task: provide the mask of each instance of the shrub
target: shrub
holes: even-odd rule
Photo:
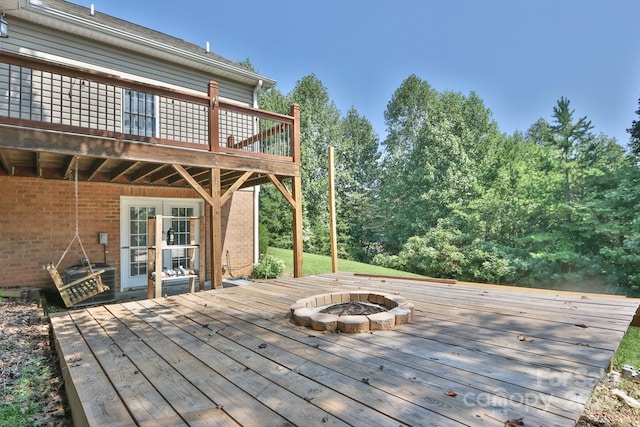
[[[461,249],[463,247],[462,234],[459,230],[439,225],[430,230],[423,236],[416,236],[409,238],[398,255],[402,263],[408,271],[434,277],[459,278],[462,273],[462,265],[464,261],[464,255]]]
[[[506,282],[512,282],[516,279],[519,266],[518,258],[508,252],[508,248],[504,248],[494,243],[476,240],[465,248],[464,271],[465,279],[478,282],[494,283],[498,284]]]
[[[258,279],[271,279],[279,277],[284,273],[285,265],[284,261],[276,257],[266,254],[262,254],[257,264],[254,265],[253,272],[253,276]]]
[[[260,222],[259,225],[259,253],[266,253],[267,250],[270,243],[271,237],[268,228],[264,223]]]

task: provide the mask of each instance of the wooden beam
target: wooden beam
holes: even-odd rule
[[[199,177],[204,176],[204,178],[200,178],[200,181],[204,181],[208,182],[210,169],[209,168],[202,170],[198,170],[198,168],[190,167],[185,166],[184,169],[190,173],[188,174],[197,181],[199,180]],[[174,185],[182,181],[185,181],[184,177],[178,174],[170,179],[168,181],[170,185]]]
[[[41,156],[41,152],[36,152],[35,155],[35,166],[36,176],[39,178],[43,177],[42,176]]]
[[[175,176],[179,176],[176,170],[168,165],[164,165],[165,167],[157,171],[150,176],[150,182],[153,183],[166,180],[170,178]],[[189,169],[184,168],[187,170]]]
[[[256,142],[274,135],[281,133],[287,128],[287,124],[283,123],[280,123],[268,129],[264,130],[257,134],[237,143],[233,143],[234,140],[228,141],[228,147],[235,149],[241,149]]]
[[[288,190],[277,177],[269,173],[268,177],[271,181],[278,189],[288,202],[291,206],[294,210],[296,206],[296,202],[294,198]]]
[[[129,171],[135,167],[140,162],[134,162],[130,163],[126,162],[123,162],[120,166],[112,171],[112,172],[110,176],[110,180],[111,182],[115,182],[118,178],[124,175]]]
[[[293,210],[293,222],[292,226],[293,230],[293,253],[294,273],[294,277],[303,277],[303,238],[302,201],[301,178],[298,176],[293,178],[292,187],[292,191],[295,204]]]
[[[0,150],[0,164],[9,176],[13,176],[15,173],[15,168],[12,164],[9,157],[7,150]]]
[[[254,174],[242,184],[240,188],[245,188],[254,187],[258,185],[262,185],[271,182],[267,175],[260,174],[256,175]],[[229,181],[221,181],[221,188],[230,188]]]
[[[154,241],[155,250],[153,253],[154,257],[155,277],[155,289],[148,288],[148,298],[162,298],[162,289],[163,283],[162,279],[163,264],[162,236],[163,234],[163,215],[157,215],[154,224],[154,229],[155,243]]]
[[[328,169],[329,201],[330,233],[331,258],[332,264],[332,272],[334,273],[338,272],[338,261],[337,238],[337,230],[335,194],[335,172],[334,153],[334,149],[331,145],[328,149]]]
[[[247,179],[254,174],[251,172],[245,172],[241,177],[237,179],[235,183],[230,187],[221,195],[221,199],[220,201],[221,205],[225,204],[231,197],[241,186]]]
[[[206,190],[190,175],[188,171],[181,166],[177,164],[173,164],[172,166],[185,180],[209,205],[213,206],[214,200]]]
[[[456,284],[459,282],[455,279],[434,278],[421,276],[419,277],[397,276],[393,275],[385,275],[362,273],[353,273],[354,276],[359,277],[366,277],[387,279],[400,280],[407,280],[425,282],[435,283],[450,284]],[[484,284],[481,285],[484,286]],[[504,288],[504,286],[501,287]]]
[[[67,161],[63,167],[61,172],[64,179],[66,179],[71,176],[76,161],[80,161],[79,160],[76,156],[71,156],[73,157],[69,157]]]
[[[107,163],[108,159],[97,159],[92,165],[88,171],[87,181],[88,180],[89,181],[93,179],[103,166]]]
[[[219,87],[218,83],[214,81],[210,81],[208,87],[208,95],[210,104],[208,122],[208,127],[209,131],[208,135],[209,141],[209,148],[211,152],[217,152],[219,149],[219,103],[218,99],[219,95]]]
[[[146,178],[150,175],[166,166],[164,165],[152,164],[148,164],[143,167],[139,170],[134,173],[131,180],[133,182],[139,182]]]
[[[207,268],[206,265],[206,215],[201,215],[199,223],[199,247],[198,251],[199,261],[199,291],[205,291],[206,271]]]
[[[211,256],[209,265],[209,269],[211,273],[212,289],[222,288],[222,270],[221,266],[222,254],[222,224],[220,186],[220,170],[213,168],[210,174],[210,195],[212,202],[209,207],[211,226],[210,225]]]
[[[290,158],[277,159],[252,157],[250,153],[244,153],[240,155],[211,152],[202,150],[178,148],[172,146],[143,144],[135,141],[130,141],[115,137],[90,135],[82,135],[75,133],[4,124],[6,118],[0,117],[0,148],[13,149],[24,151],[41,151],[45,153],[53,153],[139,162],[170,164],[176,162],[184,166],[191,166],[210,169],[213,164],[216,168],[232,170],[247,171],[265,174],[270,173],[282,176],[298,176],[300,172],[300,165],[292,162]]]
[[[290,110],[290,114],[294,119],[290,137],[292,147],[291,147],[293,162],[299,166],[301,162],[301,153],[300,124],[300,108],[298,104],[292,104]]]

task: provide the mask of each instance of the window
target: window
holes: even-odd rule
[[[130,254],[129,265],[131,277],[142,276],[146,276],[147,272],[149,232],[148,227],[148,218],[155,216],[155,207],[130,206],[129,223]]]
[[[157,101],[154,95],[131,90],[125,90],[123,110],[123,132],[134,135],[150,137],[156,136]]]
[[[175,234],[174,235],[175,241],[177,245],[189,245],[191,232],[189,219],[172,219],[171,226]],[[189,258],[189,251],[185,249],[174,249],[172,252],[172,268],[178,268],[180,265],[187,269],[192,268],[191,262]],[[172,216],[183,217],[190,217],[194,216],[194,208],[177,207],[173,207],[171,214]]]

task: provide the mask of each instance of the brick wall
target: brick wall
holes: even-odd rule
[[[0,287],[28,286],[53,287],[50,276],[42,267],[48,262],[57,263],[75,233],[75,212],[74,183],[69,181],[0,176]],[[117,184],[107,184],[80,182],[78,186],[79,234],[91,262],[104,262],[103,246],[98,243],[99,232],[107,232],[109,237],[107,263],[117,268],[117,291],[120,287],[120,196],[178,198],[199,198],[194,190]],[[248,275],[252,272],[253,250],[253,191],[238,191],[222,208],[223,240],[223,253],[221,264],[227,263],[226,254],[228,250],[233,275]],[[74,244],[59,266],[60,271],[79,263],[82,253],[78,245]]]
[[[226,203],[222,207],[223,264],[227,265],[225,272],[224,277],[235,276],[245,276],[251,274],[253,269],[254,243],[252,239],[254,234],[253,211],[254,207],[253,198],[253,191],[241,191],[236,192],[230,201]]]

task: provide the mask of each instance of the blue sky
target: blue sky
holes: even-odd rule
[[[76,3],[138,24],[155,29],[203,46],[209,41],[214,52],[235,61],[249,58],[260,73],[276,80],[279,91],[287,94],[303,76],[313,73],[321,80],[343,115],[353,106],[372,123],[382,141],[386,134],[383,114],[393,93],[408,76],[415,74],[439,91],[450,90],[466,94],[474,90],[492,113],[502,132],[524,131],[540,117],[550,120],[553,108],[562,95],[570,99],[575,119],[586,115],[595,127],[594,132],[614,137],[625,146],[629,140],[626,130],[635,118],[640,96],[640,32],[637,27],[640,5],[639,0],[484,0],[427,1],[423,0],[314,0],[233,1],[190,0],[179,2],[163,0],[71,0]]]

